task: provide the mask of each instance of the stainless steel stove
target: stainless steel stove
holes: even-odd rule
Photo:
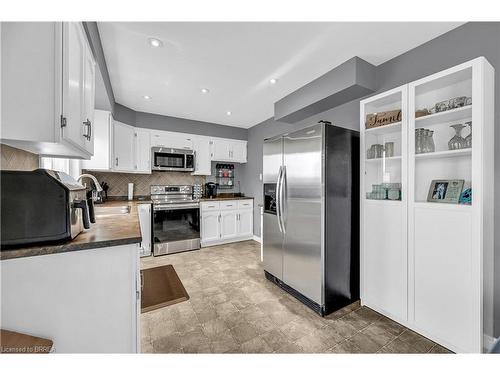
[[[153,256],[170,254],[184,251],[200,249],[200,223],[199,200],[193,198],[193,186],[187,185],[153,185],[150,189],[153,206],[153,239],[154,247]]]

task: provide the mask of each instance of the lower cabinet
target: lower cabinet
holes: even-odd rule
[[[253,236],[253,199],[246,199],[244,200],[236,200],[205,202],[201,202],[201,246],[208,246],[251,239]]]
[[[201,230],[202,244],[208,242],[219,241],[220,237],[220,213],[217,209],[217,211],[213,211],[203,212],[202,210]]]

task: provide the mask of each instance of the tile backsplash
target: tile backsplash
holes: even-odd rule
[[[0,169],[5,170],[33,170],[39,168],[39,156],[35,154],[6,145],[0,143],[1,156]]]
[[[84,172],[94,175],[100,183],[105,182],[109,184],[108,196],[127,196],[128,192],[128,183],[134,183],[134,196],[150,195],[150,185],[182,185],[205,184],[205,176],[193,176],[189,173],[183,172],[168,172],[154,171],[150,174],[138,174],[122,173],[108,172],[86,171]]]

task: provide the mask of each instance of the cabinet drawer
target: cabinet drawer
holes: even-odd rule
[[[219,202],[215,201],[216,202],[201,202],[201,211],[212,211],[219,210],[220,208]]]
[[[239,200],[238,203],[238,208],[240,209],[244,209],[253,208],[253,199],[246,199],[242,200]]]
[[[220,209],[223,210],[233,210],[238,208],[238,201],[232,200],[230,201],[221,201],[220,204]]]

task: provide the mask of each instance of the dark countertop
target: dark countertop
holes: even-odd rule
[[[202,198],[201,197],[200,202],[213,201],[235,200],[239,200],[254,199],[253,197],[243,196],[230,197],[224,196],[226,197],[207,198]]]
[[[59,244],[51,244],[23,247],[24,248],[8,249],[0,251],[0,259],[3,260],[67,252],[131,244],[141,242],[142,238],[140,230],[139,218],[136,205],[144,203],[151,203],[151,201],[144,200],[124,201],[117,200],[96,205],[96,207],[104,207],[130,205],[131,209],[130,214],[101,216],[96,216],[96,223],[92,224],[90,228],[82,232],[71,241]]]

